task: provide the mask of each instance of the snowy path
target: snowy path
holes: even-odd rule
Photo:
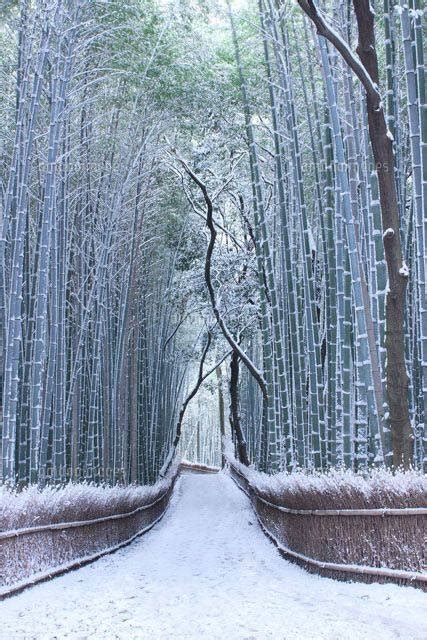
[[[154,529],[130,546],[91,565],[36,587],[0,604],[0,640],[67,638],[165,640],[197,639],[246,640],[319,639],[342,640],[402,638],[406,640],[427,639],[427,626],[423,620],[427,603],[426,595],[414,589],[388,585],[348,584],[314,576],[285,561],[261,531],[246,498],[224,474],[212,475],[189,475],[181,478],[168,513]]]

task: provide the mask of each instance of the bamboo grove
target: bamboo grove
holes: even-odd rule
[[[220,437],[230,428],[240,460],[269,472],[299,468],[326,470],[340,465],[361,472],[374,465],[424,465],[424,411],[427,401],[426,211],[427,139],[423,29],[424,14],[419,0],[375,0],[375,17],[368,2],[348,0],[257,0],[245,3],[187,0],[175,3],[134,0],[128,3],[78,0],[22,0],[6,9],[1,18],[1,185],[0,289],[2,436],[2,479],[14,483],[78,480],[150,483],[167,467],[176,449],[206,462],[220,461]]]
[[[53,2],[22,2],[16,24],[18,58],[3,61],[3,83],[10,82],[10,107],[4,111],[3,198],[1,309],[3,352],[2,435],[2,478],[21,483],[86,479],[101,482],[153,482],[165,458],[174,426],[186,365],[185,345],[176,334],[180,313],[172,286],[178,243],[166,245],[167,226],[157,214],[159,141],[162,134],[159,114],[153,115],[154,91],[145,80],[155,62],[155,48],[161,43],[163,25],[156,27],[149,15],[139,28],[141,6],[121,12],[119,4],[107,8],[87,2],[58,0]],[[120,59],[134,29],[150,40],[151,52],[138,62],[139,69],[123,68]],[[132,72],[143,79],[135,83]]]
[[[245,428],[252,455],[264,469],[303,467],[323,469],[339,464],[358,470],[373,464],[424,464],[424,436],[426,317],[425,261],[426,255],[426,141],[427,130],[422,32],[423,11],[418,3],[376,3],[375,40],[367,41],[366,32],[374,17],[370,3],[333,2],[319,8],[314,2],[277,3],[259,1],[259,16],[270,111],[257,126],[240,53],[240,44],[231,10],[230,15],[243,100],[253,188],[254,230],[263,272],[260,295],[269,305],[269,317],[259,337],[266,383],[270,386],[267,419],[253,401],[255,382],[247,375]],[[376,78],[366,59],[375,51],[384,77]],[[397,192],[395,226],[390,221],[391,193]],[[380,152],[378,136],[383,125],[385,154]],[[250,434],[253,424],[261,424],[259,435]],[[396,319],[401,314],[401,350]]]

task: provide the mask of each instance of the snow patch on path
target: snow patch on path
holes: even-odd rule
[[[412,588],[389,585],[345,583],[312,575],[283,559],[261,531],[248,501],[227,475],[221,473],[216,475],[186,475],[179,480],[168,512],[158,525],[132,545],[79,570],[35,587],[0,604],[0,640],[23,639],[47,640],[64,638],[106,640],[185,640],[189,639],[224,640],[331,640],[402,639],[421,640],[427,638],[427,625],[424,620],[427,601],[426,594]]]

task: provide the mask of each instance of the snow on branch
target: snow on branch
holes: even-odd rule
[[[358,58],[351,50],[347,43],[343,39],[327,22],[322,13],[313,0],[297,0],[300,7],[312,21],[316,27],[317,33],[325,38],[334,45],[352,70],[359,79],[364,87],[372,103],[375,110],[379,109],[381,105],[381,97],[377,86],[371,78],[366,68]]]

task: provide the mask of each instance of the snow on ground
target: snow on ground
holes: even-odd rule
[[[392,639],[419,640],[427,638],[427,624],[423,619],[427,603],[427,596],[416,589],[391,585],[348,584],[312,575],[284,560],[260,529],[247,499],[225,474],[215,475],[188,475],[179,479],[171,505],[164,519],[147,534],[131,545],[84,568],[35,587],[0,604],[0,640],[71,638],[81,639],[172,640],[200,639],[213,640],[293,640],[324,639],[333,640]]]

